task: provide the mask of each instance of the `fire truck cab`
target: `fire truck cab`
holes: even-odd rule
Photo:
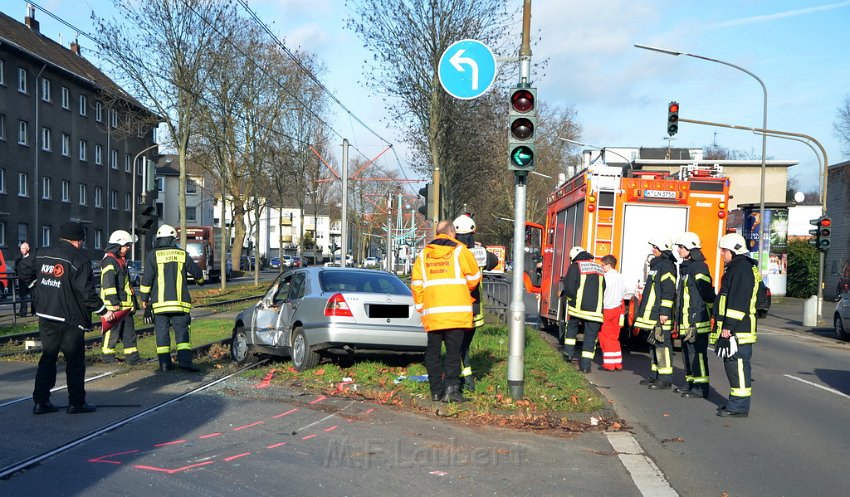
[[[569,251],[574,246],[582,246],[598,260],[610,253],[618,259],[618,270],[625,276],[627,304],[640,291],[645,278],[650,248],[648,241],[653,235],[668,236],[672,242],[685,231],[697,232],[702,242],[702,249],[717,287],[722,264],[717,245],[720,237],[725,234],[729,194],[729,180],[723,175],[721,166],[689,165],[681,166],[678,172],[635,170],[604,165],[592,165],[568,180],[548,197],[545,225],[526,223],[526,252],[538,255],[534,264],[525,265],[526,290],[538,294],[541,328],[562,320],[563,306],[559,306],[560,282],[569,265]],[[540,240],[540,247],[533,247],[534,240]],[[542,231],[539,237],[534,231]]]

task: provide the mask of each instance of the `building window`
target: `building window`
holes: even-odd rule
[[[87,141],[85,140],[80,140],[79,143],[79,159],[82,161],[87,161]]]
[[[6,193],[5,172],[6,172],[4,168],[0,168],[0,193]]]
[[[0,247],[5,247],[6,245],[6,222],[4,221],[0,221]]]
[[[155,177],[156,188],[157,192],[161,193],[165,192],[165,178],[160,176]]]
[[[130,193],[125,193],[125,211],[130,211],[132,210],[131,195]]]
[[[187,178],[186,183],[186,193],[189,194],[197,194],[198,190],[197,186],[197,182],[193,179],[189,178]]]
[[[95,233],[94,248],[99,250],[102,246],[103,230],[101,229],[95,229]]]
[[[102,110],[102,104],[100,101],[96,101],[95,106],[95,119],[98,123],[103,121]]]
[[[22,93],[26,94],[28,93],[27,88],[27,70],[19,67],[18,70],[18,91]]]
[[[118,209],[118,192],[112,189],[110,197],[110,201],[111,209],[116,210]]]
[[[186,215],[187,221],[196,221],[196,216],[197,208],[195,207],[188,207],[187,205],[186,210]]]
[[[5,86],[5,61],[2,59],[0,59],[0,85]]]
[[[18,127],[18,144],[24,145],[28,145],[28,123],[25,121],[18,121],[19,126]]]
[[[6,139],[6,118],[5,114],[0,114],[0,140],[5,141]]]
[[[52,102],[51,82],[49,79],[43,78],[41,80],[41,97],[43,101],[48,102]]]
[[[62,202],[70,202],[70,181],[63,180],[61,184],[61,198]]]
[[[118,114],[117,110],[113,109],[110,109],[110,123],[112,128],[117,128],[118,124]]]
[[[28,234],[28,224],[24,223],[18,223],[17,244],[18,246],[22,243],[30,238]]]
[[[80,95],[79,102],[79,111],[81,116],[87,116],[87,97],[84,95]]]
[[[41,227],[41,247],[49,247],[51,238],[51,228],[48,224]]]
[[[61,104],[62,108],[66,110],[70,108],[70,89],[63,86],[61,90]]]
[[[80,184],[79,187],[79,204],[84,206],[87,205],[87,186],[84,184]]]
[[[52,134],[50,128],[42,127],[42,150],[47,151],[52,151]]]
[[[63,133],[61,139],[61,152],[63,156],[70,157],[70,135]]]
[[[102,163],[102,145],[96,143],[95,148],[95,164],[97,165],[101,165]]]
[[[50,177],[44,176],[42,178],[42,194],[41,198],[48,200],[51,198],[51,191],[52,181]]]
[[[114,149],[111,150],[110,159],[110,165],[112,169],[118,169],[118,163],[117,165],[118,157],[118,151]]]
[[[27,173],[19,173],[19,177],[18,196],[23,197],[28,197],[28,177]]]
[[[94,203],[95,207],[100,208],[102,207],[102,191],[103,191],[101,187],[96,187],[95,190],[94,199]]]
[[[126,154],[125,157],[125,172],[131,172],[131,158],[130,154]]]

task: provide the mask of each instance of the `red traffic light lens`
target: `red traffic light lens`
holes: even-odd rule
[[[510,131],[513,138],[520,140],[526,140],[532,137],[534,133],[534,126],[530,119],[520,118],[514,120],[511,124],[511,129]]]
[[[679,105],[675,103],[669,105],[669,112],[674,113],[680,112],[679,111]]]
[[[521,89],[514,92],[511,96],[511,107],[517,112],[525,113],[531,111],[535,105],[534,96],[532,92],[524,89]]]
[[[820,221],[820,225],[823,227],[827,227],[831,226],[831,219],[827,218],[825,218]]]

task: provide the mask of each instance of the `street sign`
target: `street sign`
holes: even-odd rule
[[[477,98],[486,92],[495,80],[496,72],[496,59],[490,48],[477,40],[465,39],[456,42],[449,46],[441,56],[438,67],[438,73],[441,84],[445,91],[456,98],[465,100]]]

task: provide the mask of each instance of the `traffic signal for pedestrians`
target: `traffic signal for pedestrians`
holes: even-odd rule
[[[424,198],[424,204],[416,210],[426,218],[427,218],[432,209],[433,200],[432,189],[432,183],[428,183],[422,188],[418,190],[419,195]]]
[[[509,125],[508,150],[509,154],[508,169],[518,173],[533,171],[535,167],[535,130],[537,122],[536,88],[526,87],[517,87],[512,90],[510,96]]]
[[[824,252],[828,250],[831,244],[830,235],[831,237],[831,219],[827,216],[822,216],[817,219],[810,220],[810,224],[816,226],[817,228],[808,231],[814,237],[808,241],[812,245],[818,250]]]
[[[154,206],[150,205],[138,205],[136,211],[136,230],[139,234],[144,235],[150,230],[156,227],[158,217]]]
[[[676,134],[678,130],[679,112],[679,104],[674,101],[668,104],[668,108],[667,129],[668,135],[672,137]]]

